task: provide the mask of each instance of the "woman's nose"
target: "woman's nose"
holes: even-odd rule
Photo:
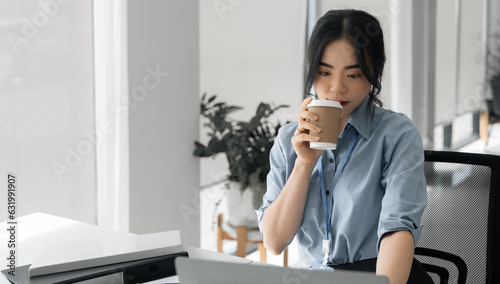
[[[333,78],[330,85],[330,91],[334,93],[342,94],[346,92],[346,88],[344,80],[339,76],[337,76]]]

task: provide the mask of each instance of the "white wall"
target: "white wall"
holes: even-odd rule
[[[436,106],[435,110],[436,124],[447,123],[451,122],[455,116],[482,108],[483,98],[481,93],[482,75],[482,53],[483,1],[461,1],[460,26],[458,57],[457,61],[457,44],[455,5],[457,1],[451,0],[437,1],[436,66]],[[458,67],[458,82],[457,84],[456,71]]]
[[[456,39],[455,8],[455,0],[445,0],[441,1],[437,1],[436,45],[436,96],[436,106],[435,111],[437,124],[445,122],[450,122],[454,115],[454,106],[456,102],[455,94],[456,92],[455,78],[457,65],[456,58]]]
[[[198,1],[128,0],[128,57],[130,108],[129,124],[130,144],[130,231],[136,233],[148,233],[169,230],[180,230],[183,243],[199,246],[199,212],[198,208],[199,166],[198,160],[192,154],[194,140],[198,138],[199,58],[199,36]]]
[[[481,91],[481,86],[483,79],[483,70],[482,66],[483,54],[482,55],[483,47],[483,7],[484,1],[470,1],[462,0],[461,9],[460,38],[460,52],[459,57],[460,65],[458,81],[458,100],[457,111],[459,115],[469,112],[477,110],[482,106],[483,97]]]
[[[399,112],[403,112],[411,118],[413,117],[412,108],[412,93],[413,64],[412,49],[412,19],[412,1],[396,1],[392,0],[387,2],[399,7],[397,10],[398,12],[391,15],[391,19],[390,34],[393,40],[388,42],[391,47],[387,56],[389,65],[392,65],[392,70],[397,70],[391,77],[391,84],[394,92],[391,96],[392,105],[392,109]]]
[[[93,140],[83,133],[94,129],[93,109],[92,18],[91,1],[53,1],[47,6],[41,6],[38,1],[18,1],[0,0],[0,8],[0,79],[0,153],[0,183],[5,187],[7,183],[7,172],[11,171],[18,174],[17,217],[38,211],[95,224],[95,164]],[[3,191],[0,200],[0,222],[7,218],[6,195]]]
[[[219,99],[230,104],[241,106],[245,109],[233,114],[235,119],[248,120],[254,113],[259,103],[290,104],[289,108],[279,112],[279,121],[295,120],[302,101],[303,77],[303,65],[305,46],[306,1],[269,0],[238,1],[218,0],[216,1],[200,1],[200,95],[205,92],[209,95],[217,94]],[[227,173],[227,164],[225,156],[221,155],[214,159],[201,159],[201,185],[208,185],[223,179]],[[202,142],[206,143],[206,130],[200,129]]]

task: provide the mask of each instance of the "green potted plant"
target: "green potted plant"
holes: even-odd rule
[[[250,204],[252,210],[260,207],[266,188],[266,176],[270,169],[269,160],[269,153],[281,124],[277,122],[273,122],[269,119],[280,109],[289,105],[281,105],[274,107],[266,103],[260,103],[254,116],[248,121],[239,121],[231,119],[229,115],[243,108],[216,101],[216,94],[208,98],[205,92],[200,101],[200,115],[208,121],[202,125],[208,130],[209,142],[205,145],[195,140],[194,156],[203,158],[223,154],[227,157],[229,173],[227,179],[226,188],[230,190],[231,185],[236,185],[237,191],[241,195],[245,194],[251,196]],[[228,199],[228,207],[241,209],[249,206],[233,204]],[[241,222],[231,216],[231,211],[228,219],[234,223]],[[254,224],[255,215],[252,211],[253,219],[246,221]],[[251,224],[243,224],[249,226]]]

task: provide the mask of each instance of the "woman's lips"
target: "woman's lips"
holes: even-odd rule
[[[326,99],[329,100],[336,101],[340,103],[342,107],[343,107],[349,103],[349,101],[344,101],[332,99]]]

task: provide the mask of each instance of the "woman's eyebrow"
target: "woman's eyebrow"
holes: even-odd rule
[[[352,64],[354,65],[350,65],[343,68],[347,70],[352,69],[356,69],[361,67],[357,64]]]
[[[345,70],[354,69],[360,68],[359,64],[354,64],[352,65],[351,65],[344,67]],[[333,69],[333,66],[324,62],[319,62],[319,66],[324,66],[328,68]]]
[[[319,66],[324,66],[328,68],[333,69],[333,66],[323,62],[319,62]]]

